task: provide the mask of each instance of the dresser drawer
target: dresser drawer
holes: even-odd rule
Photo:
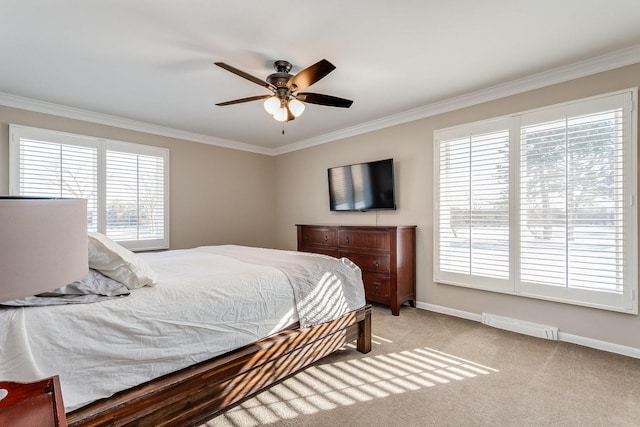
[[[302,230],[301,239],[301,243],[304,245],[337,245],[337,233],[335,228],[323,227],[306,227]]]
[[[368,300],[379,301],[384,301],[389,298],[390,292],[390,279],[388,276],[372,274],[366,274],[366,272],[363,276],[363,280],[365,287],[365,293]]]
[[[365,272],[388,274],[390,273],[390,256],[387,254],[375,254],[341,251],[340,255],[343,257],[347,257]]]
[[[337,258],[340,258],[340,252],[335,248],[319,245],[305,245],[298,249],[298,250],[303,252],[307,252],[326,255]]]
[[[339,246],[346,248],[388,251],[390,250],[390,235],[388,231],[370,230],[354,230],[342,229],[338,231]]]
[[[416,259],[415,254],[416,226],[407,225],[403,226],[332,225],[322,224],[296,224],[298,249],[300,251],[320,253],[336,257],[347,257],[362,270],[365,293],[367,301],[389,305],[393,315],[398,316],[402,304],[408,301],[415,308],[415,273]]]

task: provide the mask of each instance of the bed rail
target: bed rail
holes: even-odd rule
[[[333,321],[307,328],[288,329],[232,352],[164,376],[116,394],[110,398],[99,400],[67,414],[68,425],[72,427],[89,426],[137,426],[198,425],[222,411],[283,379],[335,351],[347,343],[357,340],[357,351],[367,354],[371,349],[371,305],[358,309]]]

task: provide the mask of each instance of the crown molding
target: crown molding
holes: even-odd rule
[[[94,112],[0,92],[0,105],[53,115],[173,138],[266,155],[275,156],[398,125],[517,94],[634,64],[640,62],[640,44],[628,48],[619,50],[596,57],[469,93],[396,114],[276,148],[269,148],[210,136]]]
[[[66,106],[0,92],[0,105],[41,113],[110,126],[157,135],[238,150],[246,151],[261,154],[272,155],[272,149],[244,143],[176,129],[148,123]]]
[[[630,65],[640,62],[640,44],[631,47],[575,63],[539,73],[434,103],[421,107],[369,122],[287,145],[273,150],[275,155],[283,154],[307,148],[345,138],[445,113],[537,89]]]

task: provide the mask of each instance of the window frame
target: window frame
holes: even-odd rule
[[[35,139],[60,144],[94,148],[97,153],[97,169],[96,173],[97,187],[97,231],[106,235],[106,174],[106,151],[112,151],[163,158],[163,238],[157,239],[115,240],[124,247],[134,251],[166,249],[170,248],[170,216],[169,171],[170,151],[165,148],[108,139],[45,129],[13,124],[9,124],[9,194],[20,196],[20,157],[21,139]]]
[[[444,272],[437,268],[441,252],[438,244],[440,235],[439,197],[440,191],[440,164],[439,145],[436,142],[434,156],[434,259],[434,282],[456,285],[500,292],[509,293],[513,279],[513,270],[509,268],[509,279],[501,279],[479,276],[475,276],[476,280],[472,283],[467,283],[467,274],[451,272]],[[463,138],[475,134],[484,134],[492,132],[496,132],[509,127],[509,119],[505,117],[439,130],[439,135],[446,137],[447,140]],[[510,187],[510,200],[511,198],[511,184]],[[434,143],[436,138],[434,133]],[[509,177],[511,183],[511,173]]]
[[[507,294],[559,302],[638,315],[638,226],[637,181],[638,166],[637,155],[637,126],[638,116],[637,103],[638,87],[543,107],[476,122],[435,130],[433,134],[434,148],[434,163],[433,258],[433,282]],[[597,105],[607,105],[612,102],[623,107],[624,190],[623,194],[624,240],[623,290],[621,294],[596,290],[580,290],[567,288],[570,292],[561,292],[548,285],[534,285],[521,281],[520,250],[520,133],[523,122],[536,123],[535,117],[557,117],[559,111],[575,111]],[[509,280],[502,280],[440,270],[440,173],[440,144],[453,139],[498,129],[509,129]]]

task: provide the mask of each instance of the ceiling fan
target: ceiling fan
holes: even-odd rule
[[[284,60],[275,61],[273,65],[276,72],[269,75],[266,80],[262,80],[227,64],[222,62],[215,62],[216,65],[239,76],[266,88],[271,91],[271,94],[261,95],[244,98],[218,103],[217,106],[223,106],[259,100],[265,99],[264,107],[267,112],[273,115],[274,119],[281,122],[290,121],[301,115],[305,108],[304,103],[308,103],[336,107],[349,108],[354,101],[329,95],[307,92],[298,92],[312,85],[333,71],[336,67],[327,60],[322,60],[304,69],[295,75],[289,74],[293,64]]]

